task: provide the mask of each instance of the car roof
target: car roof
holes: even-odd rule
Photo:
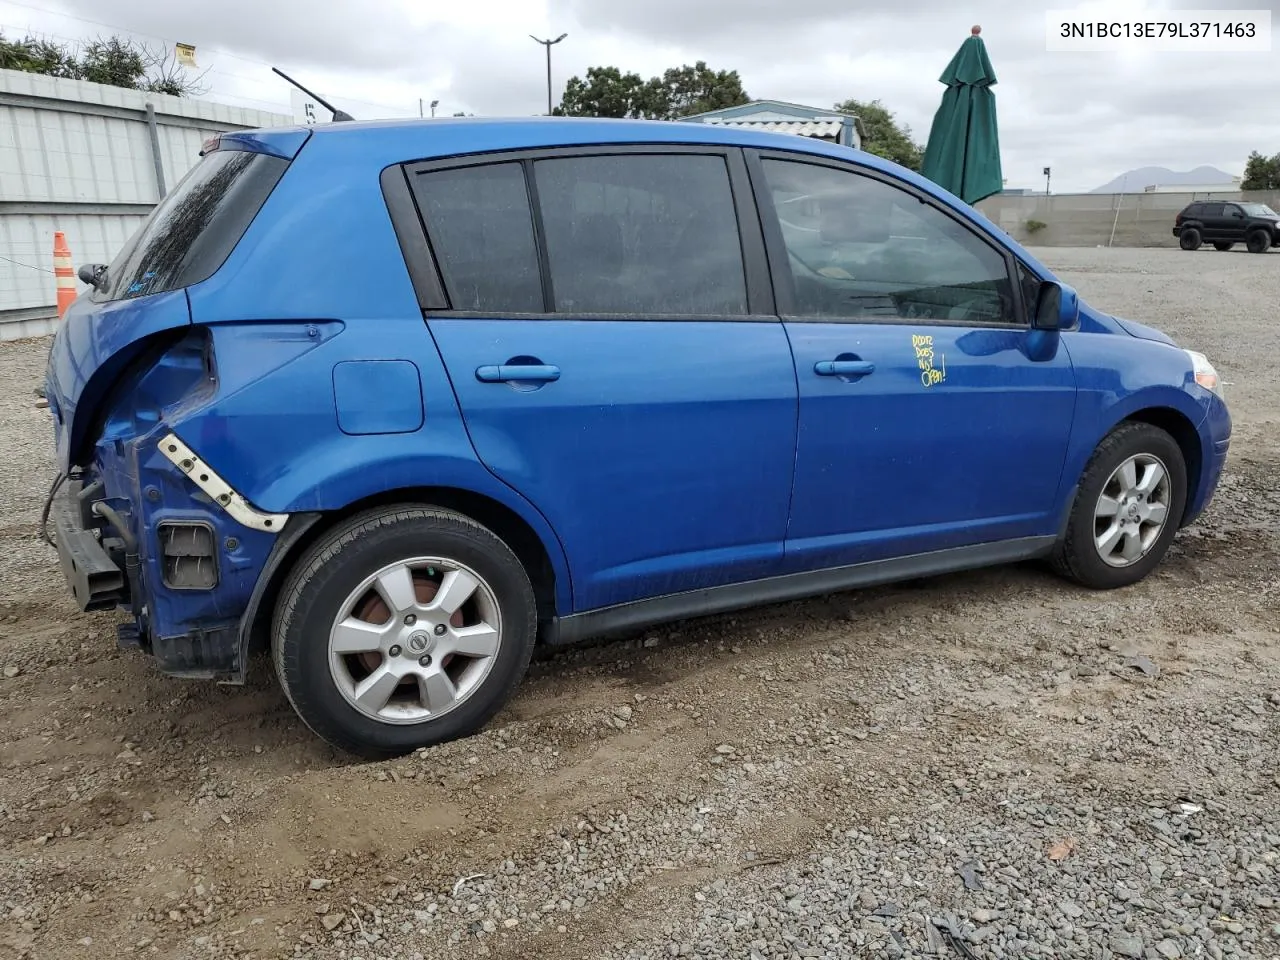
[[[702,122],[545,116],[539,117],[513,117],[402,119],[333,122],[306,127],[293,126],[258,130],[255,135],[307,131],[318,141],[343,142],[367,146],[372,152],[400,154],[405,161],[434,159],[467,154],[546,147],[628,144],[738,146],[801,152],[847,160],[855,158],[862,165],[907,178],[911,183],[936,194],[937,186],[892,163],[864,151],[803,136]]]

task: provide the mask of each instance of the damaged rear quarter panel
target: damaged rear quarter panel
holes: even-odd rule
[[[450,385],[427,327],[417,314],[404,318],[359,320],[359,349],[352,347],[357,322],[210,325],[221,381],[216,400],[172,423],[172,430],[257,509],[273,513],[340,511],[355,502],[390,491],[437,486],[461,489],[488,496],[519,514],[538,534],[555,566],[558,604],[568,610],[571,599],[569,576],[559,541],[539,511],[479,463],[464,426]],[[425,411],[420,428],[412,432],[352,435],[341,430],[334,399],[333,368],[351,358],[408,360],[420,371],[421,393],[410,398]]]

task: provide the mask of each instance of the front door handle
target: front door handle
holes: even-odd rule
[[[545,365],[502,364],[504,365],[486,365],[478,367],[475,372],[476,378],[482,382],[508,382],[515,381],[552,382],[560,379],[561,371],[556,365]]]
[[[874,372],[876,366],[872,362],[860,360],[828,360],[815,363],[814,372],[820,376],[865,376]]]

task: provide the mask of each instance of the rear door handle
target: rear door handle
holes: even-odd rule
[[[814,371],[818,376],[865,376],[874,372],[876,366],[872,362],[860,360],[831,360],[815,362]]]
[[[533,365],[506,364],[502,365],[486,365],[478,367],[475,372],[476,378],[482,382],[502,382],[519,381],[550,382],[558,380],[561,374],[560,368],[553,365]]]

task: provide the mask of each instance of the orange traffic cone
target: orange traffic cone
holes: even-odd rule
[[[58,319],[62,319],[66,311],[77,296],[75,273],[70,250],[63,232],[57,231],[54,235],[54,263],[57,291],[57,307]]]

